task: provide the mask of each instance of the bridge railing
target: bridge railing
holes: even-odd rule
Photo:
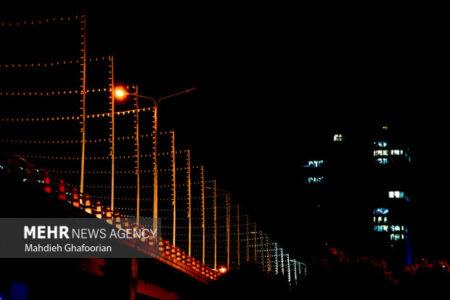
[[[140,228],[144,227],[131,222],[127,217],[122,217],[119,211],[112,211],[109,206],[103,206],[100,201],[94,203],[91,201],[89,193],[80,194],[77,187],[67,184],[61,179],[51,175],[49,171],[38,167],[20,156],[16,154],[6,154],[4,158],[6,159],[6,165],[0,163],[0,170],[8,174],[16,174],[25,183],[41,187],[44,192],[48,194],[56,195],[58,199],[84,211],[86,213],[100,219],[103,219],[110,224],[119,228]],[[188,255],[178,247],[175,246],[168,241],[161,238],[154,239],[150,236],[140,240],[145,245],[144,249],[152,252],[156,249],[161,260],[187,272],[192,275],[208,280],[215,280],[220,276],[219,272],[205,265],[200,261]]]

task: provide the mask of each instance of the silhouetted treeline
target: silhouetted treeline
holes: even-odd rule
[[[217,298],[222,299],[322,299],[326,297],[345,296],[352,299],[356,297],[362,299],[373,296],[389,299],[400,297],[412,296],[419,291],[424,291],[431,295],[447,290],[450,286],[450,271],[449,264],[444,260],[432,260],[422,259],[416,260],[402,271],[394,272],[390,270],[389,265],[383,258],[348,256],[342,251],[329,247],[329,251],[320,257],[315,257],[308,266],[308,274],[297,287],[289,287],[286,280],[279,276],[262,272],[260,265],[248,264],[242,265],[240,270],[231,270],[210,286],[205,294],[205,299]]]

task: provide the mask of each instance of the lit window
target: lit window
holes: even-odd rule
[[[334,142],[343,142],[344,140],[344,136],[341,134],[334,134],[333,139]]]
[[[391,231],[394,232],[398,232],[402,230],[400,229],[404,226],[396,225],[391,225]]]
[[[377,208],[374,210],[374,214],[377,215],[387,215],[389,213],[389,209],[385,208]]]
[[[374,227],[374,231],[377,232],[383,232],[383,226],[379,225],[375,225]]]
[[[324,180],[323,176],[319,176],[321,177],[308,177],[307,182],[309,184],[323,183],[323,179]]]
[[[402,240],[404,239],[404,235],[398,234],[390,234],[390,240],[393,241],[398,241],[402,239]]]
[[[374,150],[373,154],[375,157],[380,156],[387,156],[389,155],[389,151],[387,150]]]
[[[405,154],[404,153],[404,151],[400,149],[392,149],[391,151],[390,149],[390,154],[393,155],[397,156]]]
[[[400,191],[390,191],[388,192],[389,198],[394,199],[394,198],[399,199],[401,199],[405,197],[404,192]]]
[[[323,160],[314,160],[312,161],[308,161],[305,165],[304,167],[308,168],[312,167],[313,168],[317,168],[322,166],[323,164]]]
[[[383,230],[384,232],[388,232],[389,230],[389,226],[387,225],[383,225]]]
[[[374,144],[378,145],[378,147],[385,148],[387,147],[388,143],[384,141],[379,141]]]
[[[388,164],[388,158],[383,158],[385,157],[381,158],[382,157],[378,158],[377,158],[376,162],[379,164],[385,165],[383,164]]]

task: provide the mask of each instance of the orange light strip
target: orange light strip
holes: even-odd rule
[[[63,66],[75,64],[79,64],[83,61],[79,59],[67,58],[68,59],[59,60],[44,62],[38,62],[18,63],[0,64],[0,69],[4,70],[15,69],[35,69],[50,68]],[[96,57],[92,58],[87,58],[86,61],[90,63],[99,62],[103,62],[107,60],[107,57]]]
[[[34,26],[46,24],[61,24],[66,23],[75,22],[82,19],[82,16],[74,15],[76,16],[58,17],[54,17],[42,19],[34,19],[24,20],[5,22],[1,22],[0,25],[1,28],[13,28],[15,27]]]

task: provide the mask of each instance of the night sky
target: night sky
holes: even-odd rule
[[[367,9],[355,14],[349,11],[337,15],[332,8],[256,7],[180,7],[162,8],[154,6],[134,7],[123,4],[111,9],[75,8],[52,12],[51,16],[85,12],[88,16],[88,56],[115,55],[118,81],[139,85],[141,94],[158,97],[196,86],[198,90],[191,94],[169,100],[160,106],[161,127],[176,129],[178,145],[192,148],[194,161],[205,164],[208,178],[218,178],[218,185],[232,192],[232,201],[239,204],[263,229],[290,249],[300,253],[301,243],[297,237],[291,238],[298,217],[296,191],[296,174],[306,153],[323,148],[330,138],[328,132],[342,124],[360,126],[381,120],[388,120],[405,128],[417,155],[418,181],[425,220],[436,222],[425,226],[438,230],[428,242],[438,247],[439,234],[445,232],[447,217],[443,210],[436,211],[437,207],[446,206],[445,176],[440,170],[448,170],[448,156],[444,147],[447,131],[444,103],[443,48],[439,19],[429,20],[403,10],[381,15]],[[22,15],[16,11],[9,16]]]

